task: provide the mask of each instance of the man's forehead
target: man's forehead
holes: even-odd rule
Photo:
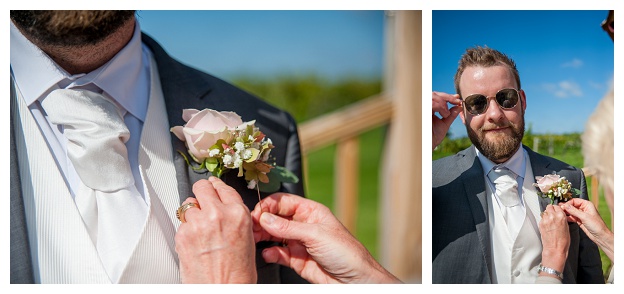
[[[460,89],[464,90],[464,89],[476,87],[485,87],[494,86],[497,84],[508,86],[512,83],[512,85],[516,85],[515,79],[509,67],[502,65],[495,65],[486,67],[476,65],[478,66],[470,66],[465,68],[460,78]]]

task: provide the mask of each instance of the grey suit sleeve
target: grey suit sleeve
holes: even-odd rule
[[[289,136],[287,140],[286,149],[287,147],[284,167],[294,173],[299,179],[299,183],[284,183],[283,185],[286,192],[304,197],[305,197],[304,192],[302,157],[297,126],[293,117],[289,114],[287,114],[289,125]],[[283,284],[307,284],[309,282],[301,277],[292,269],[284,266],[280,266],[280,282]]]
[[[287,146],[285,162],[285,166],[284,167],[294,173],[299,179],[299,183],[283,183],[286,192],[304,197],[305,197],[302,161],[302,157],[297,127],[296,123],[290,114],[288,114],[289,127],[289,135],[286,146]]]
[[[587,236],[583,230],[579,228],[579,234],[580,238],[578,250],[578,268],[577,283],[582,284],[604,284],[605,282],[600,255],[597,245]],[[580,169],[578,175],[579,177],[581,194],[580,198],[588,200],[587,186],[584,174]]]

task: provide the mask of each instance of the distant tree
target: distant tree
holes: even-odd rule
[[[267,78],[261,77],[243,76],[232,79],[232,83],[253,94],[273,104],[290,112],[298,122],[304,121],[374,95],[381,92],[381,78],[373,78],[347,77],[337,80],[329,80],[312,74],[304,76],[293,76],[285,75]]]

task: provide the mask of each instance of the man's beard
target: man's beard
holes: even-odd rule
[[[133,17],[135,11],[18,11],[12,10],[10,13],[10,18],[23,34],[40,45],[52,46],[75,47],[95,44],[101,41],[116,31],[127,21]]]
[[[519,147],[521,145],[524,133],[524,119],[523,116],[521,122],[517,125],[510,122],[509,126],[512,132],[511,136],[504,135],[506,136],[500,139],[496,139],[492,142],[485,138],[485,133],[482,126],[476,133],[467,124],[466,127],[468,135],[471,141],[480,152],[493,162],[498,162],[504,159],[509,159],[516,151]]]

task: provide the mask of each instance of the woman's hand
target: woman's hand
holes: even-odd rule
[[[609,258],[613,262],[614,235],[608,228],[599,214],[595,206],[592,202],[578,198],[574,198],[569,201],[559,204],[562,209],[569,215],[568,220],[572,222],[576,222],[589,238],[601,248]]]
[[[319,203],[299,196],[283,193],[276,193],[262,200],[251,213],[254,220],[254,240],[259,241],[270,240],[280,242],[287,241],[287,246],[266,248],[262,254],[266,262],[279,264],[290,267],[301,276],[312,283],[396,283],[401,282],[378,264],[366,249],[337,219],[328,208]]]

